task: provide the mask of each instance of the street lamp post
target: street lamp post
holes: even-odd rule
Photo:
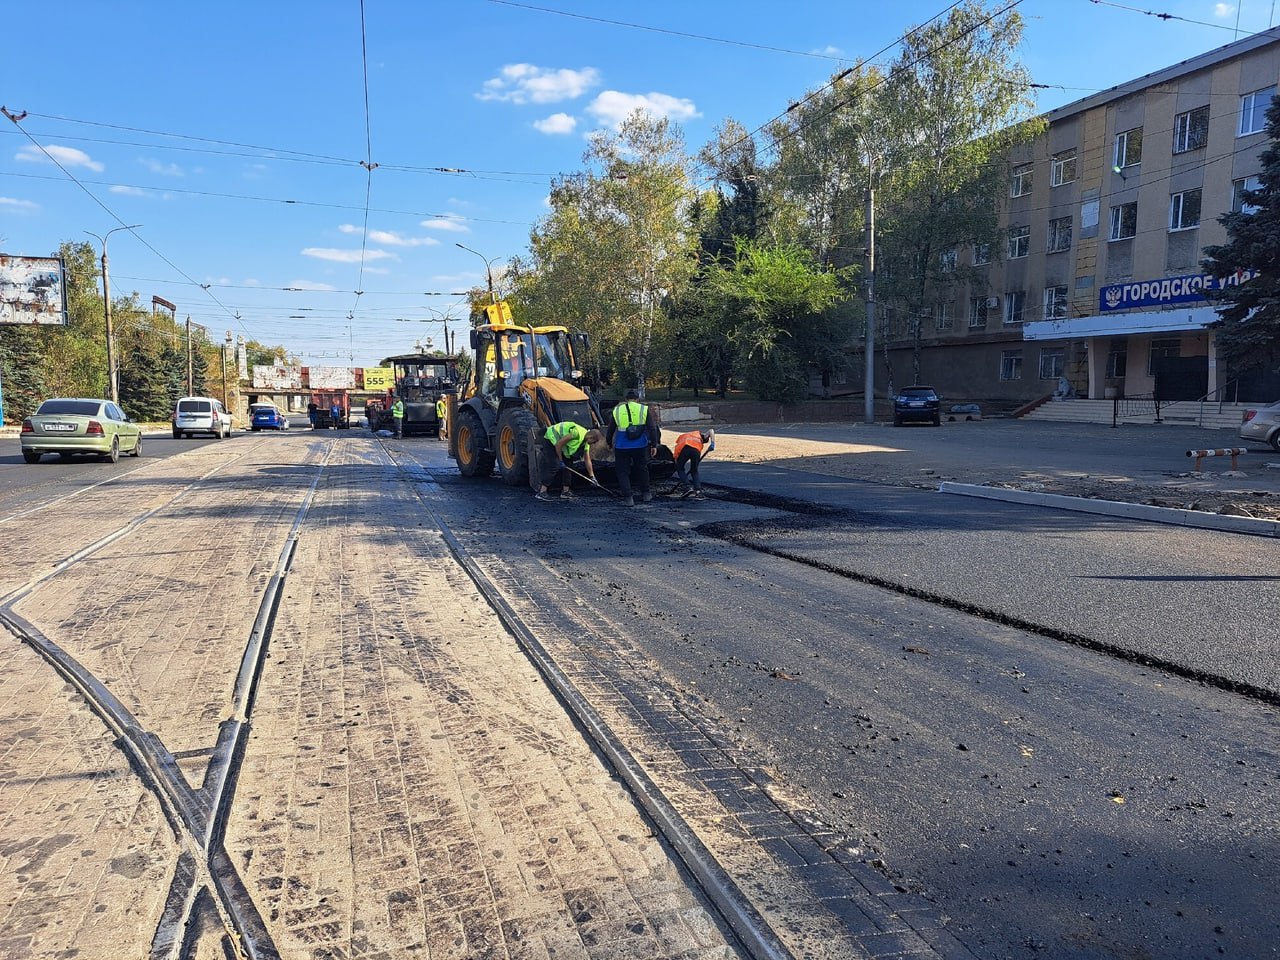
[[[496,298],[494,294],[494,289],[491,266],[495,262],[501,257],[499,257],[488,260],[480,253],[460,243],[455,242],[455,246],[480,257],[485,262],[487,283],[491,304],[496,304]]]
[[[115,353],[109,284],[107,245],[107,239],[112,234],[121,230],[132,230],[142,226],[139,224],[116,227],[102,236],[86,231],[90,235],[98,239],[102,247],[101,264],[103,286],[105,331],[108,372],[108,386],[111,402],[119,404],[118,375]]]

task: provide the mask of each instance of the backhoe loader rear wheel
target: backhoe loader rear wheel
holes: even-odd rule
[[[487,434],[478,416],[473,411],[463,410],[457,414],[456,426],[457,461],[461,475],[468,478],[484,478],[491,475],[494,464],[494,455],[486,451],[487,443]]]
[[[509,486],[522,486],[530,481],[530,449],[528,441],[531,433],[537,426],[537,419],[529,410],[513,409],[503,413],[499,420],[497,436],[497,465],[504,483]]]

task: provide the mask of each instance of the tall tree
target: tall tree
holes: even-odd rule
[[[923,318],[947,298],[956,283],[976,278],[957,263],[960,247],[998,247],[1001,200],[1006,194],[1008,152],[1016,145],[1032,139],[1043,127],[1043,121],[1034,121],[1029,73],[1017,58],[1023,23],[1016,11],[972,0],[952,9],[945,19],[910,32],[874,101],[883,136],[887,136],[886,162],[877,178],[877,298],[888,307],[889,337],[911,343],[914,374],[918,380],[924,333]]]
[[[1211,295],[1219,303],[1216,330],[1217,353],[1231,373],[1241,373],[1260,368],[1275,372],[1280,365],[1280,98],[1273,98],[1266,114],[1266,131],[1270,142],[1261,154],[1260,188],[1243,193],[1243,209],[1220,216],[1219,221],[1226,229],[1228,238],[1225,244],[1206,247],[1202,267],[1220,281],[1248,271],[1257,273],[1246,282],[1233,284]]]
[[[687,208],[691,200],[682,139],[671,122],[637,111],[625,120],[617,132],[595,134],[584,157],[590,170],[556,182],[551,195],[552,213],[536,226],[532,237],[533,269],[525,279],[536,276],[537,294],[525,297],[531,309],[557,303],[590,310],[597,345],[614,356],[627,381],[643,393],[648,376],[671,339],[670,307],[694,271],[693,240],[687,228]],[[585,319],[579,312],[571,326]]]

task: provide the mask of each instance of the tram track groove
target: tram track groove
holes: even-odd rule
[[[438,530],[451,553],[545,680],[551,691],[598,754],[606,760],[649,820],[752,960],[789,960],[794,956],[780,937],[644,769],[559,665],[509,602],[498,585],[484,571],[423,493],[423,489],[439,489],[429,470],[414,458],[407,464],[387,448],[387,454]]]

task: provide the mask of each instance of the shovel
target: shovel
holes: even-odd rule
[[[620,497],[620,494],[608,488],[602,486],[598,481],[587,475],[575,469],[567,463],[564,463],[565,468],[571,473],[584,480],[594,487],[603,491],[616,498]]]

